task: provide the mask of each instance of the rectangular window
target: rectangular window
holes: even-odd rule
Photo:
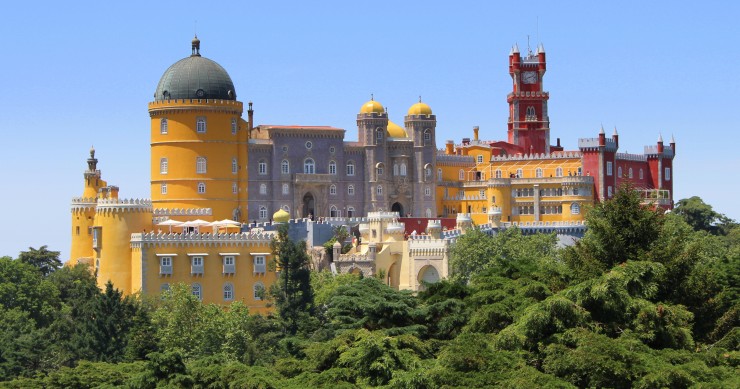
[[[160,260],[160,275],[171,275],[172,273],[172,258],[170,257],[161,257]]]
[[[348,188],[348,195],[353,196],[355,192],[354,186],[353,185],[349,185]]]
[[[282,194],[287,195],[289,194],[289,184],[285,184],[285,182],[282,186]]]
[[[206,118],[204,117],[198,117],[196,123],[196,132],[199,133],[205,133],[206,131]]]
[[[477,163],[483,163],[483,155],[478,155],[477,158]]]
[[[612,176],[613,174],[613,169],[612,162],[608,161],[607,164],[607,176]]]
[[[258,174],[262,175],[266,175],[267,173],[267,163],[263,161],[260,161],[258,164]]]
[[[348,163],[346,167],[346,175],[349,176],[354,176],[355,174],[354,164],[350,163]]]
[[[671,179],[671,169],[667,167],[665,169],[665,181],[670,181]]]
[[[232,135],[236,135],[237,131],[237,119],[232,119],[231,124],[231,129]]]
[[[166,183],[162,183],[161,186],[161,193],[162,195],[166,195],[167,193],[167,185]]]
[[[167,134],[168,132],[168,121],[166,118],[162,118],[160,122],[160,133],[163,134]]]
[[[166,158],[161,158],[160,161],[160,174],[167,174],[168,172],[168,159]]]
[[[76,226],[76,235],[80,235],[80,227],[78,226]]]
[[[608,191],[607,195],[608,197],[612,197],[613,193],[613,189],[612,186],[608,186]]]
[[[191,274],[196,275],[202,275],[204,272],[203,257],[199,256],[193,256],[191,259]]]
[[[485,190],[479,190],[479,196],[481,199],[485,199],[486,195]]]
[[[425,186],[425,196],[431,196],[431,189],[428,185],[426,188]]]
[[[259,255],[254,257],[253,263],[254,267],[254,273],[265,273],[266,269],[265,256],[261,255]]]
[[[231,168],[232,174],[236,174],[238,169],[238,165],[237,160],[236,158],[232,158]]]
[[[223,259],[223,273],[226,274],[234,274],[235,272],[235,257],[233,256],[224,256]]]
[[[232,183],[232,192],[233,194],[237,194],[238,190],[238,188],[237,183]]]

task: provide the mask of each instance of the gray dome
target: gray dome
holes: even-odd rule
[[[199,41],[196,37],[193,41],[193,54],[189,57],[182,59],[171,66],[165,71],[158,84],[154,97],[155,101],[175,99],[211,99],[236,100],[236,93],[232,80],[224,68],[214,61],[200,56],[199,51]]]

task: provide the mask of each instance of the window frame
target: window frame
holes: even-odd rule
[[[304,161],[303,174],[316,174],[316,168],[315,170],[316,165],[314,160],[311,158],[305,158]]]
[[[160,134],[163,135],[167,135],[168,133],[168,119],[166,118],[161,118],[160,121]]]
[[[197,193],[200,194],[205,194],[206,192],[206,186],[205,182],[198,182],[197,185]]]
[[[207,158],[202,156],[198,156],[197,158],[196,156],[196,174],[206,174],[207,172]]]
[[[200,116],[196,118],[196,133],[206,133],[207,131],[207,121],[205,116]]]
[[[161,158],[160,159],[160,174],[164,175],[168,174],[168,158],[164,157],[163,157]]]
[[[353,161],[348,161],[346,165],[346,175],[349,176],[354,176],[355,174],[355,166]]]
[[[281,174],[290,174],[290,163],[287,159],[283,159],[281,162]]]

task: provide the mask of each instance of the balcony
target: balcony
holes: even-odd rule
[[[640,202],[644,205],[649,205],[651,204],[663,207],[670,207],[672,203],[670,192],[669,190],[659,189],[644,189],[639,191],[642,201]]]
[[[203,275],[204,273],[204,269],[203,265],[192,265],[191,268],[191,275]]]
[[[223,274],[234,274],[235,272],[235,265],[233,264],[226,264],[224,265],[223,266]]]
[[[329,174],[315,174],[295,173],[294,176],[294,181],[296,184],[307,183],[319,183],[328,184],[335,180],[338,176]]]
[[[160,269],[159,274],[162,275],[172,275],[172,265],[160,265]]]

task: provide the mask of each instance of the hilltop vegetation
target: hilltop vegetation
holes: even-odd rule
[[[101,292],[85,267],[59,267],[58,254],[43,248],[22,253],[18,259],[0,257],[0,378],[6,387],[78,387],[310,388],[315,387],[347,388],[381,386],[393,388],[548,387],[681,388],[700,384],[704,387],[740,387],[740,227],[697,198],[680,200],[675,211],[667,214],[641,206],[638,194],[624,187],[613,199],[587,212],[588,232],[576,245],[559,250],[552,235],[525,235],[513,228],[492,237],[475,230],[460,237],[451,252],[452,279],[430,285],[420,294],[393,290],[374,278],[306,272],[303,246],[286,240],[274,244],[273,249],[282,254],[280,279],[267,294],[276,305],[275,316],[250,315],[246,307],[237,301],[227,309],[200,303],[183,284],[161,297],[123,296],[110,284]]]

